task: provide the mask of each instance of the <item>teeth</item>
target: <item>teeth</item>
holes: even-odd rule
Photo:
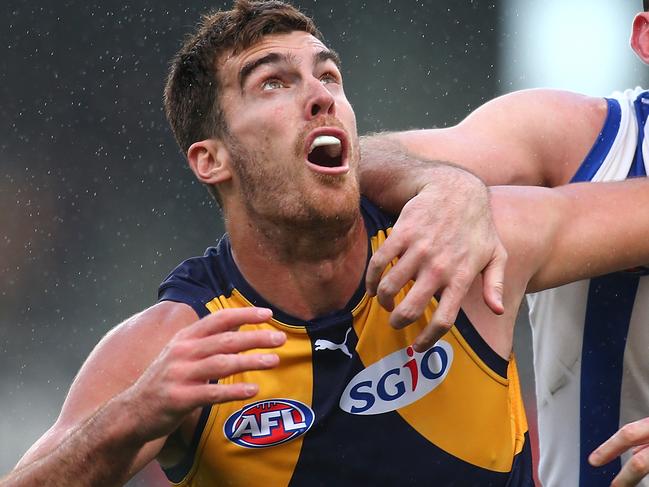
[[[310,147],[309,152],[310,153],[317,147],[323,146],[327,146],[326,150],[327,154],[331,157],[336,157],[340,155],[342,150],[342,146],[341,141],[337,138],[333,136],[323,135],[315,138]]]

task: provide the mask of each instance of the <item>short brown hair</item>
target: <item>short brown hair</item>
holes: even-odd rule
[[[259,1],[235,0],[231,10],[214,12],[203,16],[196,32],[188,37],[180,50],[172,60],[164,94],[165,111],[176,139],[183,152],[187,152],[192,143],[215,136],[220,136],[227,129],[219,100],[219,82],[217,61],[222,54],[229,50],[236,54],[256,43],[265,35],[298,31],[304,31],[322,40],[322,36],[311,19],[290,4],[274,0]]]

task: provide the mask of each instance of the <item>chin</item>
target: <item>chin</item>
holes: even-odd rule
[[[322,187],[309,192],[297,201],[287,202],[282,209],[280,218],[285,226],[292,227],[296,230],[303,231],[316,231],[325,232],[334,236],[346,233],[360,217],[360,194],[357,188],[343,188]]]
[[[324,191],[321,197],[312,206],[311,219],[335,233],[346,232],[360,216],[360,194],[358,190],[354,191]]]

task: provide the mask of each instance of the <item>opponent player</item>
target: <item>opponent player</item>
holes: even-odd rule
[[[544,486],[608,486],[618,473],[616,485],[633,485],[649,472],[649,448],[626,453],[624,459],[632,458],[621,471],[620,458],[600,469],[588,464],[589,454],[623,425],[649,416],[649,361],[645,358],[649,343],[649,279],[646,267],[584,281],[528,296],[532,323],[540,438],[540,478]],[[425,175],[425,164],[404,162],[403,154],[389,155],[399,142],[415,157],[452,161],[475,172],[489,184],[533,184],[556,186],[570,182],[617,180],[646,175],[648,143],[645,138],[649,93],[637,88],[602,99],[559,91],[535,90],[512,93],[487,103],[455,127],[441,130],[413,131],[364,141],[363,160],[375,162],[384,161],[384,165],[368,164],[360,179],[366,184],[363,189],[396,212],[406,199],[396,200],[400,192],[411,196],[414,166]],[[391,296],[409,279],[421,272],[421,259],[408,258],[407,243],[419,247],[433,244],[423,224],[427,214],[412,206],[400,217],[399,227],[375,256],[368,272],[368,289],[375,290],[384,264],[399,254],[403,259],[378,285],[378,298],[392,309]],[[649,444],[649,419],[623,427],[615,438],[590,458],[595,465],[602,465],[634,446]],[[641,60],[649,62],[649,12],[640,12],[633,21],[631,45]],[[409,297],[407,314],[397,307],[393,315],[393,323],[403,325],[417,315],[435,289]],[[632,212],[649,212],[641,204]],[[431,334],[430,344],[439,334]]]
[[[281,2],[236,2],[233,11],[210,14],[174,60],[166,92],[167,109],[174,132],[198,180],[215,188],[222,203],[228,234],[204,256],[188,260],[173,271],[160,288],[160,303],[127,321],[102,340],[76,378],[57,423],[34,446],[3,485],[119,485],[157,455],[173,482],[183,485],[431,485],[531,485],[531,473],[525,423],[511,351],[513,322],[525,289],[534,290],[649,260],[649,218],[637,212],[622,220],[617,216],[638,204],[649,204],[649,181],[574,186],[553,190],[537,188],[498,188],[492,196],[496,222],[510,254],[504,289],[505,314],[497,317],[483,301],[480,278],[471,286],[456,325],[433,347],[418,354],[410,346],[437,306],[431,301],[422,319],[404,331],[388,327],[389,313],[365,293],[363,279],[368,259],[390,233],[391,219],[365,200],[359,202],[357,167],[359,156],[354,113],[344,94],[337,56],[325,46],[311,20]],[[410,287],[409,283],[395,298],[400,301]]]

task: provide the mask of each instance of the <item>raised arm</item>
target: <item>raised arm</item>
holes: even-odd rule
[[[175,454],[163,451],[167,437],[185,421],[191,420],[201,406],[254,396],[258,390],[255,384],[220,385],[207,382],[240,371],[275,367],[278,361],[276,354],[239,354],[239,352],[256,348],[273,348],[285,342],[285,334],[265,331],[245,332],[230,331],[243,324],[265,321],[271,316],[270,310],[255,308],[231,309],[218,312],[197,321],[195,312],[187,305],[163,302],[128,320],[104,338],[89,357],[74,381],[61,413],[54,426],[30,449],[12,472],[0,482],[1,487],[71,486],[122,485],[133,475],[162,452],[167,454],[162,460],[173,464],[177,459]]]
[[[362,139],[361,184],[363,193],[383,207],[400,216],[392,233],[382,248],[372,257],[367,275],[367,291],[377,294],[380,302],[391,310],[394,294],[410,279],[417,281],[408,297],[393,310],[391,320],[392,326],[401,327],[417,318],[432,295],[441,294],[440,305],[425,333],[417,343],[431,343],[441,336],[456,317],[461,300],[478,273],[483,273],[483,295],[486,303],[496,313],[502,312],[503,271],[506,255],[493,229],[486,193],[481,181],[453,165],[469,169],[490,184],[558,185],[568,181],[589,150],[603,124],[607,112],[605,100],[556,90],[528,90],[505,95],[482,106],[456,127],[374,135]],[[400,260],[388,273],[383,274],[386,264],[398,256]],[[454,165],[437,162],[433,160],[451,161]]]
[[[607,114],[607,106],[604,99],[559,90],[535,89],[515,92],[496,98],[482,105],[456,126],[440,129],[427,129],[377,134],[362,138],[361,185],[364,193],[375,197],[379,204],[386,197],[392,205],[401,200],[401,207],[405,203],[404,196],[390,190],[385,181],[410,178],[417,168],[409,163],[408,159],[449,162],[473,172],[488,185],[537,185],[551,187],[566,184],[588,153],[602,127]],[[375,187],[384,191],[375,191]]]

